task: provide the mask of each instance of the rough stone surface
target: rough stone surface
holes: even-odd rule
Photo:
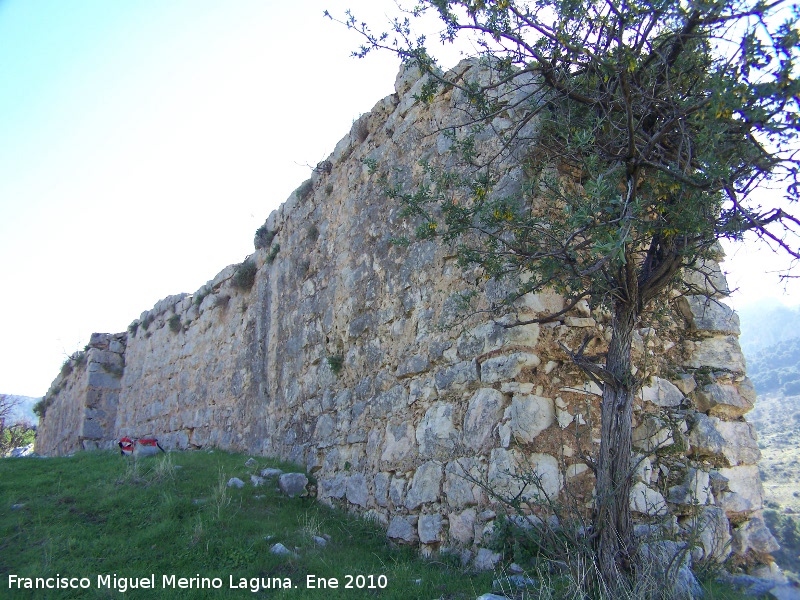
[[[443,474],[441,464],[431,461],[423,464],[417,469],[411,482],[410,488],[406,496],[405,503],[406,508],[413,510],[424,503],[436,501],[439,497],[441,482]]]
[[[648,487],[643,482],[637,482],[631,487],[630,496],[630,505],[632,511],[650,516],[664,516],[667,512],[667,505],[663,496],[657,491]]]
[[[684,400],[684,395],[674,384],[667,380],[657,377],[652,377],[649,385],[642,388],[642,399],[655,405],[661,407],[674,407],[679,406]]]
[[[743,555],[749,548],[759,553],[767,554],[780,549],[780,546],[766,526],[761,517],[755,517],[733,529],[733,539],[732,544],[733,550],[736,554]]]
[[[458,513],[450,513],[448,516],[450,537],[455,541],[464,544],[470,544],[473,540],[477,513],[475,509],[470,508]]]
[[[441,535],[443,520],[442,516],[438,514],[430,514],[426,515],[420,515],[418,523],[418,533],[419,541],[426,544],[437,543],[441,541]]]
[[[739,519],[763,508],[763,489],[757,465],[739,466],[727,468],[720,468],[717,472],[727,480],[727,491],[722,491],[716,503],[724,510],[728,516]]]
[[[532,395],[514,395],[510,406],[506,409],[504,417],[508,419],[512,437],[522,443],[530,443],[543,431],[552,425],[555,421],[555,413],[553,399]]]
[[[551,316],[565,309],[564,298],[552,292],[525,295],[499,314],[491,310],[512,291],[508,281],[487,281],[473,299],[474,317],[460,314],[461,294],[474,290],[482,274],[459,266],[449,247],[412,236],[417,224],[402,215],[402,207],[384,199],[384,177],[405,191],[417,190],[427,176],[421,158],[437,169],[459,171],[452,140],[442,133],[460,124],[468,99],[459,89],[447,89],[425,104],[414,99],[428,80],[411,68],[398,77],[396,91],[359,118],[323,163],[263,224],[274,236],[274,248],[260,248],[246,260],[256,268],[251,288],[237,283],[241,265],[228,266],[193,293],[168,296],[134,319],[127,333],[92,335],[86,354],[76,354],[54,381],[46,397],[48,409],[38,428],[36,453],[61,456],[85,448],[115,448],[120,437],[155,437],[168,449],[222,449],[297,462],[314,475],[318,500],[371,516],[401,542],[482,544],[491,533],[500,508],[480,487],[487,484],[507,494],[559,498],[565,480],[579,487],[589,503],[592,481],[580,453],[597,454],[600,389],[570,363],[562,347],[576,349],[589,337],[588,353],[603,355],[610,337],[610,314],[584,300],[549,323],[507,328],[509,322]],[[649,383],[634,410],[636,448],[651,464],[636,473],[645,500],[654,488],[670,490],[672,517],[687,518],[685,498],[699,493],[689,474],[707,471],[714,504],[740,527],[758,514],[762,504],[753,439],[742,416],[756,400],[736,338],[736,316],[698,296],[718,297],[728,292],[720,266],[709,259],[685,271],[685,311],[665,313],[657,322],[642,322],[633,337],[632,360],[638,376]],[[515,102],[501,103],[504,113],[474,139],[476,155],[493,156],[502,148],[501,134],[511,126]],[[497,181],[491,193],[526,198],[529,181],[518,162],[497,160]],[[459,78],[489,80],[487,71],[475,62],[461,62],[454,71]],[[522,473],[538,475],[541,489],[522,489]],[[500,87],[497,92],[517,98],[527,90]],[[702,442],[695,413],[709,419]],[[738,548],[753,548],[758,535],[749,535]],[[535,139],[535,122],[518,139]],[[510,150],[518,156],[530,151],[527,142]],[[411,239],[407,246],[391,243],[400,236]],[[263,472],[265,480],[288,475]]]
[[[739,317],[731,308],[719,301],[702,295],[681,296],[678,300],[678,306],[691,328],[703,333],[736,335],[740,334]]]
[[[738,421],[723,421],[716,417],[709,417],[701,413],[695,415],[688,437],[692,455],[708,457],[723,457],[727,466],[748,465],[756,464],[760,457],[760,451],[757,444],[756,434],[754,426],[750,423]]]
[[[306,487],[308,483],[308,479],[303,473],[285,473],[279,476],[278,481],[279,488],[281,492],[290,497],[293,497],[303,495],[306,491]]]
[[[490,446],[492,433],[500,418],[504,400],[502,393],[492,388],[479,388],[471,398],[465,414],[463,426],[464,442],[469,448],[477,451],[486,450]]]
[[[685,366],[693,368],[709,367],[722,370],[728,370],[741,373],[745,371],[745,361],[736,336],[731,335],[706,338],[694,343],[694,347],[690,357],[683,362]]]
[[[730,419],[735,419],[742,416],[753,408],[754,400],[740,393],[738,385],[713,383],[703,387],[703,389],[695,393],[695,401],[697,409],[710,415]]]
[[[390,521],[387,532],[387,536],[391,539],[407,543],[412,543],[418,540],[416,529],[412,524],[408,518],[400,516],[395,516]]]
[[[682,526],[688,533],[690,538],[695,538],[703,551],[702,559],[719,563],[725,562],[732,552],[730,525],[723,510],[713,506],[703,506],[698,514],[684,520]]]
[[[485,548],[480,548],[478,551],[474,561],[474,568],[479,571],[486,571],[494,569],[497,564],[501,561],[502,555]]]

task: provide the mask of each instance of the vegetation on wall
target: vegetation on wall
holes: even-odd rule
[[[249,258],[236,266],[232,279],[232,284],[238,289],[247,291],[251,289],[255,281],[255,277],[258,269],[256,263],[252,258]]]
[[[173,333],[177,333],[181,331],[182,326],[181,317],[176,314],[170,317],[167,321],[169,328]]]
[[[254,238],[254,245],[256,250],[268,247],[274,238],[277,233],[268,229],[267,229],[266,225],[263,225],[256,230]]]

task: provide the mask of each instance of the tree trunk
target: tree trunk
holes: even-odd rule
[[[632,334],[638,318],[636,303],[629,301],[615,301],[612,325],[612,333],[605,368],[614,380],[604,384],[601,411],[601,441],[597,472],[594,528],[597,535],[597,549],[601,573],[606,584],[614,585],[624,579],[624,575],[630,571],[630,556],[633,550],[633,527],[629,499],[631,482],[632,428],[632,407],[636,391],[632,373],[631,356]]]

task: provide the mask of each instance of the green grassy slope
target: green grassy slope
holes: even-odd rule
[[[266,466],[281,466],[260,459],[258,467],[245,468],[245,456],[214,452],[173,453],[134,461],[112,453],[81,453],[73,457],[42,459],[7,459],[0,461],[0,598],[72,599],[79,598],[260,598],[264,597],[309,598],[474,598],[491,589],[492,574],[468,575],[455,565],[420,559],[414,550],[392,548],[380,528],[339,511],[330,510],[307,498],[286,498],[278,492],[274,481],[257,488],[251,485],[248,477]],[[88,578],[89,589],[58,589],[27,591],[9,587],[10,576]],[[178,578],[219,578],[221,589],[177,589]],[[278,578],[281,584],[292,583],[293,589],[251,591],[251,578]],[[124,596],[119,592],[126,578],[149,578],[152,574],[156,590],[129,590]],[[307,576],[338,580],[339,589],[307,589]],[[278,542],[296,552],[296,556],[276,556],[269,549]],[[225,483],[233,475],[248,482],[244,489],[226,488]],[[328,546],[319,548],[312,536],[330,535]],[[344,589],[351,575],[353,589]],[[168,584],[174,574],[176,590]]]

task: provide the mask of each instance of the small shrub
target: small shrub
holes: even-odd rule
[[[199,290],[195,294],[193,298],[193,304],[196,306],[200,306],[205,298],[212,292],[206,285]]]
[[[274,238],[277,233],[268,229],[267,229],[266,225],[263,225],[256,230],[254,238],[254,245],[256,250],[268,247]]]
[[[274,244],[266,258],[267,264],[272,264],[277,256],[277,255],[280,250],[280,244]]]
[[[120,365],[105,363],[100,363],[104,371],[116,377],[122,377],[124,371],[124,367]]]
[[[329,175],[332,171],[333,165],[331,161],[325,160],[318,163],[314,169],[314,172]]]
[[[310,196],[313,191],[313,183],[310,178],[299,186],[295,192],[295,194],[299,201],[304,201]]]
[[[343,368],[343,356],[339,355],[334,355],[326,357],[327,362],[333,373],[338,376],[341,372]]]
[[[44,397],[37,402],[33,405],[32,410],[40,419],[44,419],[46,414],[47,409],[52,405],[53,401],[53,397],[48,395]]]
[[[170,317],[167,322],[170,330],[174,333],[181,331],[182,325],[181,319],[179,315],[175,314]]]
[[[308,240],[312,243],[316,242],[319,236],[319,230],[316,225],[312,225],[307,228],[307,236]]]
[[[67,358],[62,365],[60,370],[61,376],[65,377],[71,374],[73,370],[73,366],[71,358]]]
[[[257,267],[255,263],[252,259],[248,259],[237,265],[232,281],[234,287],[243,290],[247,290],[251,289],[255,281],[255,277],[257,272]]]
[[[220,307],[224,308],[227,307],[231,297],[226,294],[220,294],[214,297],[214,303],[215,307]]]
[[[332,183],[328,183],[325,187],[325,193],[326,195],[330,195],[333,191],[334,187]]]
[[[82,366],[86,364],[88,356],[88,352],[86,350],[75,353],[73,356],[73,360],[76,366]]]
[[[135,337],[139,327],[140,323],[138,320],[134,320],[134,321],[130,323],[127,329],[127,330],[131,335],[131,336]]]
[[[152,315],[148,313],[141,322],[141,325],[145,331],[146,331],[153,322],[154,321],[154,317]]]

